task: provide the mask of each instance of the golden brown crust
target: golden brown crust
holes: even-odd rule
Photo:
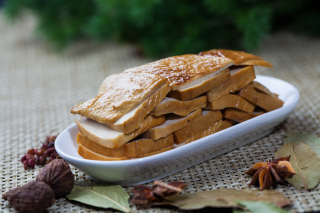
[[[166,84],[163,86],[154,93],[147,99],[138,106],[115,122],[114,124],[105,124],[109,127],[115,130],[128,134],[139,128],[143,122],[144,118],[164,99],[170,90],[170,88],[168,84]]]
[[[217,75],[207,80],[196,86],[182,90],[178,90],[172,91],[168,94],[168,96],[179,100],[185,101],[190,100],[206,92],[224,82],[230,78],[230,74],[229,69],[225,69]]]
[[[190,82],[194,82],[202,77],[212,73],[220,72],[225,69],[234,64],[231,59],[220,57],[205,57],[197,55],[187,54],[188,55],[175,56],[163,59],[150,63],[140,66],[128,69],[123,72],[131,72],[138,73],[140,72],[156,74],[165,78],[169,81],[170,86],[172,90],[183,90],[182,84],[184,87]],[[201,83],[202,81],[198,82]]]
[[[228,95],[224,95],[217,99],[210,102],[208,102],[208,106],[206,108],[214,110],[220,110],[226,108],[236,108],[243,111],[250,113],[251,113],[254,111],[255,107],[255,105],[238,95],[234,94],[226,94]]]
[[[249,84],[249,85],[245,87],[239,91],[239,95],[249,101],[266,110],[267,111],[271,111],[279,108],[283,106],[284,102],[281,100],[275,95],[271,95],[261,91],[261,90],[255,88],[253,85]]]
[[[243,67],[239,67],[236,69],[230,69],[231,76],[230,79],[229,79],[206,93],[209,102],[217,99],[220,97],[229,93],[233,93],[239,90],[247,85],[252,82],[255,78],[255,74],[253,66],[245,66]]]
[[[199,53],[199,55],[204,56],[226,57],[234,61],[234,65],[254,65],[272,68],[273,67],[272,64],[266,61],[265,61],[260,57],[241,51],[232,50],[220,49],[211,49],[213,50],[206,51]]]
[[[139,139],[129,142],[118,148],[112,149],[104,147],[90,140],[84,135],[79,132],[77,136],[77,142],[86,148],[98,154],[109,157],[138,157],[146,155],[146,154],[161,150],[163,148],[165,148],[173,145],[174,143],[173,135],[171,134],[166,137],[160,139],[155,141],[151,139]]]
[[[167,83],[166,79],[161,77],[161,76],[150,73],[129,73],[120,73],[112,75],[106,78],[103,83],[99,90],[98,96],[90,100],[83,103],[80,103],[73,107],[71,111],[74,114],[78,114],[85,116],[94,120],[101,123],[112,124],[128,112],[148,98],[160,88]]]

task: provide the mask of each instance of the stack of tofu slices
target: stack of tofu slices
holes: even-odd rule
[[[71,112],[83,116],[76,120],[79,130],[77,141],[79,145],[78,153],[85,159],[113,161],[114,160],[125,160],[153,155],[181,146],[264,113],[281,107],[283,103],[276,94],[271,93],[267,88],[255,81],[254,65],[272,67],[272,65],[261,58],[244,52],[228,50],[211,50],[195,55],[191,54],[171,57],[126,70],[122,73],[111,75],[104,80],[95,98],[78,104],[72,108]]]

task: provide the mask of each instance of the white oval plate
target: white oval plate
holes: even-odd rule
[[[100,161],[83,159],[78,153],[78,145],[76,141],[78,131],[76,123],[60,133],[55,142],[55,147],[59,155],[64,159],[73,165],[86,173],[94,180],[100,182],[128,186],[140,184],[161,178],[180,171],[223,154],[237,148],[252,142],[270,133],[274,127],[286,119],[298,103],[299,97],[299,92],[294,86],[282,80],[271,77],[257,75],[256,80],[267,87],[270,91],[279,94],[279,98],[284,101],[283,107],[259,116],[229,128],[180,147],[162,153],[147,157],[136,159],[120,161]]]

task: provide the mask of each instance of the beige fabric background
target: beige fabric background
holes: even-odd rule
[[[151,61],[136,55],[133,45],[108,43],[100,44],[91,44],[84,41],[78,43],[61,53],[54,52],[47,43],[38,38],[33,32],[35,21],[29,17],[23,18],[21,22],[15,25],[10,25],[6,22],[4,17],[0,14],[0,154],[0,176],[2,193],[14,187],[20,186],[36,178],[39,168],[25,172],[19,158],[31,147],[39,148],[39,141],[43,141],[50,132],[56,134],[74,123],[74,117],[70,114],[70,110],[73,105],[95,96],[100,85],[106,76],[122,71],[127,68],[142,64]],[[254,53],[273,63],[275,69],[257,68],[255,73],[276,77],[289,82],[297,87],[301,94],[300,102],[295,110],[286,122],[278,127],[272,134],[246,146],[183,171],[162,179],[162,181],[170,181],[181,180],[190,185],[184,192],[189,193],[220,188],[234,188],[239,189],[248,188],[247,184],[250,178],[243,173],[256,162],[265,160],[272,157],[274,153],[282,144],[285,133],[284,127],[301,132],[315,134],[320,136],[320,44],[320,40],[287,33],[280,33],[266,39],[261,49]],[[287,198],[291,200],[293,204],[289,209],[296,212],[313,211],[320,211],[320,186],[310,191],[299,190],[289,186],[280,186],[275,190],[282,190]],[[94,208],[64,199],[60,199],[50,208],[50,212],[106,212],[101,209]],[[151,208],[138,210],[142,212],[179,212],[174,208]],[[84,173],[72,167],[77,181],[91,181]],[[7,203],[1,200],[1,212],[10,212],[14,211]],[[132,206],[132,212],[138,211],[136,207]],[[129,192],[131,187],[125,188]]]

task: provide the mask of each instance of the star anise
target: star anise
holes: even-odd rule
[[[247,174],[253,177],[252,178],[251,182],[247,185],[260,185],[260,189],[262,190],[271,188],[274,184],[275,183],[280,183],[285,179],[292,178],[294,174],[296,174],[290,162],[290,159],[291,155],[290,155],[286,157],[281,157],[277,158],[272,161],[269,158],[267,162],[259,162],[253,165],[252,168],[245,172]]]

